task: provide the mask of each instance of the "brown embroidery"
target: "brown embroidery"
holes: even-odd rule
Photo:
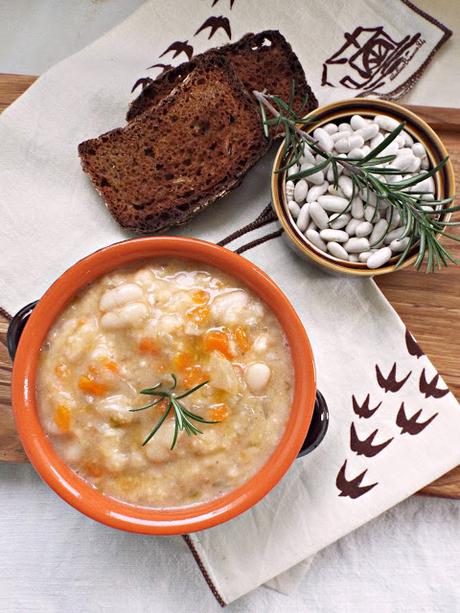
[[[207,28],[211,28],[208,38],[208,40],[212,38],[218,29],[223,29],[226,33],[229,39],[231,39],[231,29],[229,20],[227,17],[221,16],[217,17],[213,16],[207,19],[197,30],[194,35],[195,36],[199,34],[202,31]]]
[[[133,93],[138,86],[141,85],[143,89],[151,83],[153,82],[153,79],[152,79],[148,77],[144,78],[139,78],[134,84],[132,88],[131,93]]]
[[[161,73],[165,72],[170,69],[173,68],[173,65],[169,64],[158,63],[148,67],[148,69],[156,68],[157,67],[162,68],[162,69]]]
[[[401,429],[400,435],[401,434],[407,433],[411,435],[416,435],[423,431],[435,418],[439,413],[433,414],[429,419],[424,422],[416,422],[422,412],[421,408],[408,419],[406,415],[403,402],[401,405],[396,418],[396,423]]]
[[[418,358],[424,355],[423,351],[407,328],[406,329],[405,338],[407,350],[408,350],[409,354]]]
[[[395,392],[399,391],[406,382],[410,376],[412,371],[410,371],[404,378],[399,381],[396,378],[396,363],[394,363],[392,368],[386,379],[382,374],[377,364],[375,367],[377,379],[377,381],[380,387],[387,393],[388,391]]]
[[[421,393],[425,395],[426,398],[431,397],[438,399],[444,396],[449,393],[449,388],[441,389],[437,388],[437,383],[439,379],[439,374],[436,374],[430,382],[427,382],[425,375],[425,370],[424,368],[420,376],[419,385],[419,389]]]
[[[350,449],[358,455],[363,455],[369,458],[374,456],[381,452],[386,447],[393,441],[393,437],[380,444],[372,445],[373,441],[379,429],[374,430],[371,435],[363,441],[359,439],[353,421],[350,430]]]
[[[189,43],[188,45],[188,40],[182,42],[180,41],[175,41],[159,56],[160,58],[169,53],[174,52],[173,59],[182,53],[185,53],[189,61],[193,55],[193,48]]]
[[[234,4],[235,0],[230,0],[230,10],[232,9]],[[221,0],[213,0],[212,7],[213,7]]]
[[[219,593],[216,587],[212,581],[189,535],[183,535],[183,539],[189,548],[202,574],[212,593],[221,607],[225,607],[226,603],[225,602]]]
[[[277,220],[277,218],[270,203],[264,208],[264,209],[260,215],[253,221],[232,233],[217,243],[218,245],[223,246],[235,240],[243,235],[270,223]]]
[[[361,483],[367,471],[367,469],[352,480],[347,480],[345,475],[347,463],[347,460],[345,460],[336,478],[336,486],[340,492],[339,496],[344,497],[348,497],[355,499],[366,493],[376,486],[378,482],[365,486],[361,486]]]
[[[382,402],[378,404],[372,409],[369,408],[370,396],[369,393],[362,405],[359,405],[354,395],[352,395],[353,409],[354,412],[359,418],[363,418],[367,419],[371,417],[378,409],[381,406]]]
[[[260,245],[268,241],[281,236],[284,230],[282,228],[274,232],[266,235],[265,235],[246,244],[241,246],[234,251],[239,254],[240,254],[250,249]]]
[[[358,27],[351,33],[344,33],[345,43],[323,63],[322,86],[329,86],[334,87],[341,85],[349,89],[375,92],[397,77],[425,42],[420,33],[405,36],[400,42],[393,40],[384,30],[382,25],[374,27]]]

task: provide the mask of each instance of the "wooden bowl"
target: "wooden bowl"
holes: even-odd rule
[[[305,117],[309,124],[304,130],[309,133],[318,127],[331,122],[338,123],[350,119],[352,115],[359,114],[369,119],[378,114],[387,115],[406,124],[405,130],[415,139],[425,146],[432,167],[437,164],[449,154],[440,139],[424,120],[405,108],[392,102],[365,98],[355,98],[353,99],[334,103],[318,108]],[[366,264],[349,262],[334,257],[322,251],[313,245],[296,226],[288,209],[284,189],[287,173],[277,171],[282,167],[285,154],[285,142],[282,142],[276,155],[272,171],[271,183],[273,207],[285,231],[283,234],[292,248],[298,253],[330,272],[359,276],[370,276],[386,274],[396,270],[396,264],[400,256],[396,254],[385,266],[375,269],[368,269]],[[437,200],[455,196],[455,179],[451,160],[434,176]],[[412,265],[417,257],[418,249],[417,243],[399,269]],[[448,220],[451,214],[447,213],[441,218]]]

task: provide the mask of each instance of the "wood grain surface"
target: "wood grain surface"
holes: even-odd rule
[[[376,278],[378,285],[439,371],[455,395],[460,399],[460,266],[452,266],[436,274],[426,275],[409,269]],[[11,366],[6,347],[7,319],[0,314],[0,461],[15,462],[27,461],[15,431],[10,404],[10,388]],[[427,121],[438,133],[444,142],[453,161],[457,182],[457,193],[459,193],[460,163],[460,109],[412,106],[411,109]],[[0,112],[33,83],[36,77],[0,73]],[[420,492],[429,495],[460,498],[460,466],[425,488]],[[460,244],[450,243],[448,248],[460,261]]]

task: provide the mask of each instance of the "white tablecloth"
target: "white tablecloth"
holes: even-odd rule
[[[220,609],[207,589],[187,548],[180,538],[157,539],[121,533],[89,521],[70,508],[41,483],[30,466],[0,465],[0,612],[5,613],[127,611],[133,612],[214,611]],[[458,578],[460,563],[460,502],[416,497],[407,501],[318,554],[296,592],[287,596],[262,587],[230,606],[231,611],[341,612],[394,611],[460,612],[460,582]],[[142,0],[42,0],[38,2],[0,0],[0,71],[38,74],[60,59],[82,47],[124,18],[140,4]],[[460,53],[460,9],[457,2],[442,0],[435,3],[424,0],[417,4],[454,30],[454,36],[440,52],[419,83],[406,98],[406,102],[444,106],[458,106],[460,98],[458,58]],[[56,507],[60,507],[60,523],[55,524]]]

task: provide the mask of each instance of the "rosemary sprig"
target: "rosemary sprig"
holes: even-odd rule
[[[157,405],[162,402],[167,401],[167,406],[163,413],[142,444],[144,446],[149,442],[159,429],[167,418],[171,411],[174,413],[175,423],[174,433],[170,449],[173,450],[176,443],[179,431],[183,431],[190,435],[202,434],[202,432],[198,427],[194,425],[193,421],[206,424],[215,424],[221,422],[215,421],[207,420],[196,414],[189,411],[181,401],[183,399],[205,386],[210,381],[205,381],[189,389],[178,395],[175,391],[177,384],[177,378],[174,373],[170,375],[173,381],[171,388],[165,390],[161,388],[161,383],[158,383],[151,388],[144,389],[139,392],[142,394],[159,397],[155,400],[142,407],[134,409],[130,409],[130,412],[136,412],[145,410]]]
[[[335,215],[339,216],[348,211],[356,194],[363,194],[364,206],[373,205],[377,211],[379,204],[384,202],[392,208],[391,219],[397,210],[404,227],[404,232],[401,238],[408,236],[409,242],[397,261],[396,267],[400,266],[407,258],[414,247],[418,244],[418,254],[414,266],[419,270],[426,256],[426,271],[430,272],[456,261],[445,249],[439,241],[438,235],[460,242],[460,236],[446,232],[446,227],[459,225],[460,221],[446,221],[443,215],[460,210],[460,206],[449,206],[454,198],[424,200],[424,193],[415,189],[417,185],[439,172],[448,161],[448,156],[433,168],[410,177],[404,178],[407,173],[387,165],[395,159],[396,155],[384,155],[385,150],[397,137],[406,125],[402,123],[385,137],[383,141],[360,160],[323,151],[313,137],[301,128],[309,124],[292,109],[293,93],[289,103],[284,102],[281,98],[264,92],[252,91],[260,106],[264,130],[267,135],[269,127],[283,128],[285,136],[285,152],[284,163],[276,172],[285,172],[300,161],[306,147],[323,159],[313,166],[290,175],[289,179],[294,180],[301,179],[332,166],[333,184],[337,189],[339,177],[338,165],[342,166],[353,182],[353,192],[343,210]],[[386,235],[391,229],[389,223],[385,233],[373,247],[382,245]],[[403,179],[393,182],[386,182],[383,178],[400,175]],[[271,118],[267,119],[267,111],[271,114]]]

